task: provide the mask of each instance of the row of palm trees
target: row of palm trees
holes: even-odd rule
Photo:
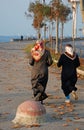
[[[63,38],[64,24],[69,20],[71,19],[71,15],[72,13],[70,7],[67,7],[67,6],[63,4],[62,0],[51,0],[49,4],[47,4],[46,5],[45,0],[42,1],[44,2],[40,2],[40,0],[38,0],[34,2],[31,2],[26,13],[27,17],[30,15],[28,15],[30,11],[30,13],[33,19],[33,24],[32,22],[33,27],[37,30],[38,38],[39,40],[41,37],[41,31],[43,27],[44,29],[44,37],[46,40],[46,32],[47,22],[51,23],[50,24],[51,27],[53,25],[53,21],[55,23],[56,27],[56,42],[55,53],[58,53],[59,49],[58,38],[59,38],[59,24],[61,24],[61,41]],[[61,43],[61,47],[60,49],[62,49],[62,45]]]

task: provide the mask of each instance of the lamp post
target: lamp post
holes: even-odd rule
[[[74,42],[75,38],[77,38],[77,25],[76,27],[77,23],[76,19],[77,15],[77,7],[80,2],[80,0],[68,0],[68,2],[70,2],[72,6],[73,19],[72,28],[72,33],[73,45],[74,49],[75,47],[75,40]]]

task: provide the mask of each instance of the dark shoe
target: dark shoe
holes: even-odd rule
[[[41,93],[38,93],[35,97],[35,101],[40,101],[40,99]]]
[[[42,100],[44,100],[49,97],[47,95],[46,93],[43,93],[42,98]]]
[[[40,97],[39,100],[42,101],[46,99],[47,98],[49,97],[45,94],[47,93],[43,93]]]

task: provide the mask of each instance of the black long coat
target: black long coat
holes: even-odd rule
[[[74,90],[75,92],[77,89],[75,86],[75,85],[77,81],[77,73],[76,68],[81,65],[80,64],[79,60],[78,55],[75,54],[73,58],[70,57],[65,53],[61,55],[57,64],[58,67],[61,67],[62,66],[61,78],[62,86],[61,86],[66,97],[67,96]]]
[[[32,67],[31,77],[32,89],[37,90],[35,91],[34,92],[34,96],[39,92],[43,93],[45,90],[48,79],[48,68],[51,64],[52,65],[53,62],[52,59],[50,52],[47,50],[46,49],[43,55],[39,61],[35,61],[32,56],[29,60],[29,63]]]

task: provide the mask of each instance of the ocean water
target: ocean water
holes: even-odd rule
[[[84,40],[78,40],[80,41],[75,41],[76,52],[77,52],[80,57],[84,57]],[[7,43],[11,41],[13,39],[21,39],[21,36],[0,36],[0,43]],[[73,41],[72,41],[67,42],[73,45]],[[62,43],[64,48],[65,44],[68,44],[65,42]],[[55,44],[53,46],[55,49]]]
[[[9,42],[13,39],[20,39],[20,36],[0,36],[0,43],[7,42]]]
[[[0,36],[0,43],[6,42],[5,43],[12,41],[13,39],[22,40],[20,39],[28,40],[28,38],[34,40],[36,40],[36,37],[32,36]]]

